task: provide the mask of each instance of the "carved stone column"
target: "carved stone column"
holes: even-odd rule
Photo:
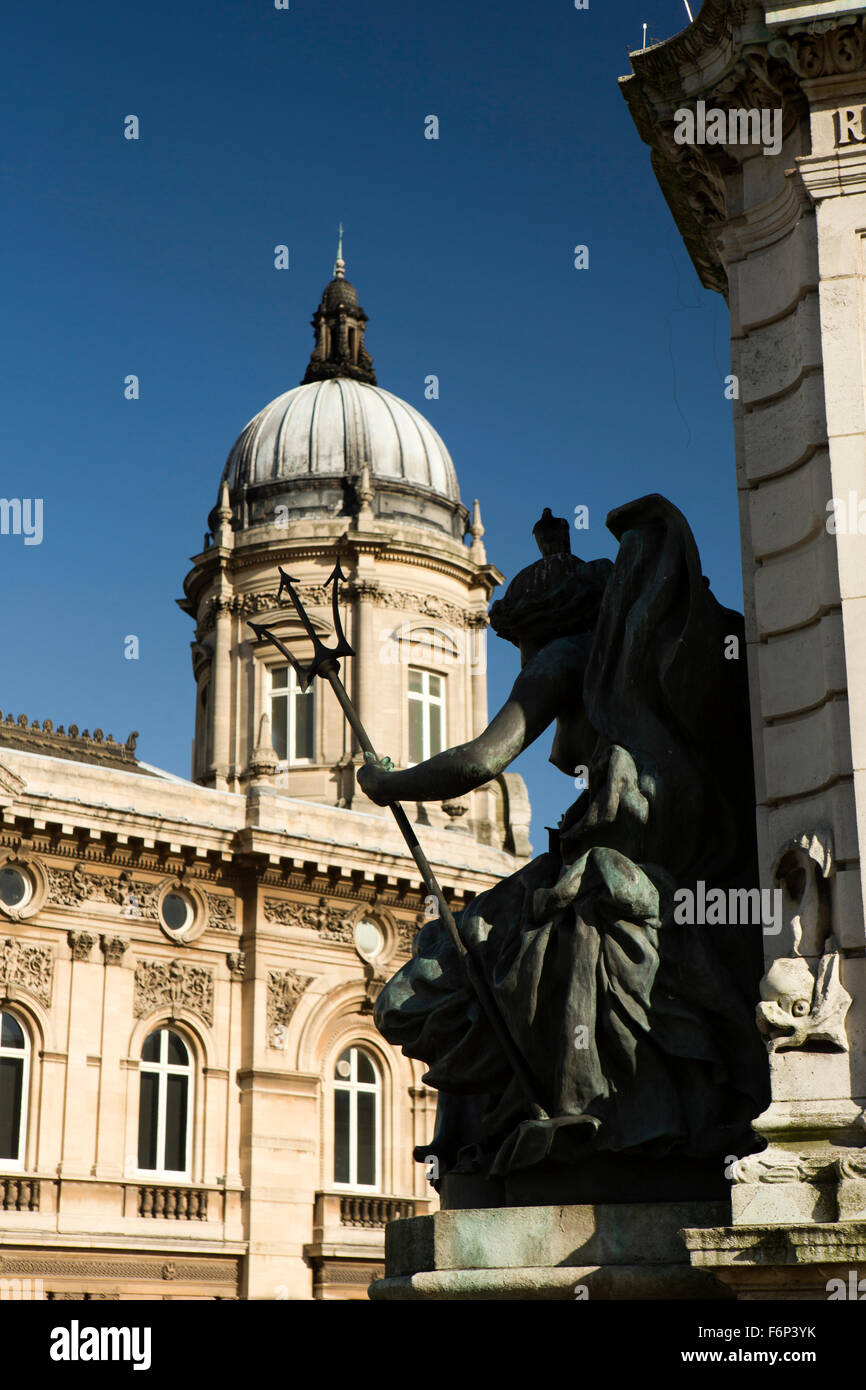
[[[773,1102],[755,1126],[769,1144],[764,1152],[731,1164],[732,1228],[687,1233],[693,1262],[710,1268],[744,1296],[826,1296],[827,1266],[866,1259],[866,1246],[843,1226],[860,1211],[866,1138],[866,992],[863,859],[866,834],[866,515],[860,531],[859,497],[866,513],[866,310],[863,247],[866,214],[866,17],[839,6],[706,2],[694,24],[672,40],[631,56],[633,72],[621,85],[640,134],[652,149],[653,167],[703,284],[726,295],[731,312],[731,372],[740,514],[762,886],[777,893],[778,914],[764,938],[766,971],[757,1019],[770,1051]],[[721,144],[707,137],[716,111]]]

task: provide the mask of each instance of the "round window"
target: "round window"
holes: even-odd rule
[[[0,900],[6,908],[19,909],[26,905],[32,894],[33,888],[31,879],[24,871],[16,867],[7,866],[0,870]]]
[[[385,938],[381,929],[373,922],[361,919],[354,928],[354,944],[359,954],[364,958],[373,959],[381,953],[385,943]]]
[[[168,892],[161,901],[161,915],[163,923],[170,932],[177,933],[181,932],[191,924],[194,915],[192,904],[186,896],[176,892]]]

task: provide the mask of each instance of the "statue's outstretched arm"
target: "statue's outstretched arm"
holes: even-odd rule
[[[521,671],[507,700],[482,734],[470,741],[446,750],[406,770],[386,771],[382,766],[370,763],[358,769],[358,783],[370,799],[381,805],[394,801],[439,801],[458,797],[486,783],[507,768],[514,759],[546,729],[564,707],[578,699],[588,648],[559,638],[543,648]]]

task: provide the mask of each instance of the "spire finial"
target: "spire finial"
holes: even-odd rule
[[[343,231],[343,225],[341,221],[339,225],[337,254],[333,270],[333,274],[334,278],[344,278],[345,274],[345,263],[343,259],[342,245]]]

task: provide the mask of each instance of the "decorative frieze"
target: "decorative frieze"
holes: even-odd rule
[[[264,897],[264,915],[267,922],[293,927],[314,930],[327,940],[349,942],[353,940],[352,927],[345,911],[330,907],[324,897],[319,897],[317,905],[307,905],[278,898]]]
[[[267,1024],[268,1046],[282,1051],[286,1044],[286,1029],[302,995],[314,977],[304,977],[293,969],[281,970],[272,970],[268,971],[267,992]]]
[[[176,960],[170,962],[139,959],[136,964],[135,979],[134,1014],[136,1018],[144,1017],[168,1005],[174,1008],[184,1008],[198,1015],[210,1026],[213,1022],[213,1005],[214,983],[213,971],[208,967],[186,964]]]
[[[207,904],[207,921],[208,929],[234,932],[238,930],[235,914],[234,899],[228,896],[206,892],[204,896]]]
[[[48,885],[47,903],[58,906],[79,907],[83,904],[103,904],[119,908],[122,916],[132,919],[160,922],[159,903],[165,889],[179,886],[182,880],[175,875],[155,883],[136,878],[126,869],[117,876],[93,872],[78,864],[70,870],[49,866],[44,869]],[[201,895],[206,907],[206,929],[234,932],[238,930],[235,918],[234,901],[230,896],[206,892]]]
[[[23,989],[31,994],[46,1007],[50,1007],[53,981],[53,958],[49,948],[28,944],[14,938],[0,939],[0,997],[5,996],[11,986]]]
[[[457,627],[486,627],[488,623],[486,612],[467,608],[435,595],[414,594],[406,591],[393,589],[376,581],[351,581],[340,588],[340,603],[346,603],[357,597],[367,598],[378,606],[392,608],[446,621]],[[295,610],[289,599],[279,598],[273,593],[242,593],[229,598],[214,598],[205,610],[197,628],[197,637],[199,641],[214,628],[218,614],[227,612],[244,618],[265,611],[284,609],[293,614]],[[304,606],[332,608],[332,586],[324,584],[299,584],[294,588]]]

